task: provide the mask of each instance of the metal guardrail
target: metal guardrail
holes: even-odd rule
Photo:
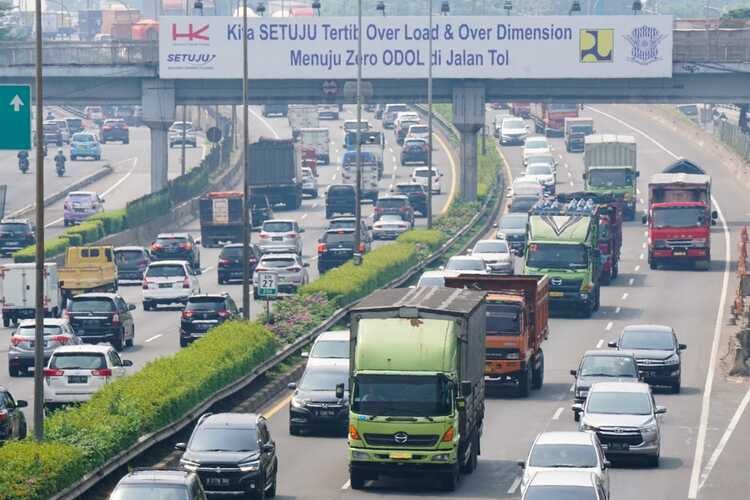
[[[285,347],[255,368],[244,377],[235,381],[194,407],[180,419],[161,428],[154,432],[141,436],[136,443],[119,453],[72,485],[53,496],[52,500],[72,500],[77,498],[103,479],[152,447],[178,433],[214,405],[240,392],[266,373],[298,352],[322,332],[326,331],[346,317],[352,307],[359,301],[355,301],[339,309],[325,322]],[[408,270],[402,275],[386,284],[383,288],[390,288],[402,286],[425,268],[445,255],[456,242],[461,238],[484,216],[488,216],[482,230],[473,238],[463,245],[461,252],[471,245],[491,227],[502,203],[504,190],[499,178],[491,194],[485,201],[480,211],[459,231],[428,257]],[[451,126],[435,115],[437,126],[443,128],[446,135],[454,134]]]
[[[713,129],[715,137],[732,148],[737,153],[746,161],[750,161],[750,134],[746,133],[737,125],[728,122],[724,120],[715,120]]]

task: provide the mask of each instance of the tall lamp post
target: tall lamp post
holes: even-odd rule
[[[249,257],[250,233],[249,227],[251,223],[249,197],[250,197],[249,178],[248,148],[249,140],[248,107],[248,52],[247,29],[247,0],[243,0],[243,10],[242,15],[243,19],[242,42],[242,65],[243,69],[242,86],[242,106],[243,128],[242,153],[243,175],[243,228],[242,232],[243,238],[242,263],[243,278],[242,297],[243,319],[250,320],[250,280]]]
[[[362,151],[361,136],[362,106],[362,88],[361,90],[362,73],[362,0],[358,0],[358,26],[357,30],[358,54],[357,68],[356,91],[356,114],[357,118],[356,141],[357,146],[356,153],[356,176],[355,199],[355,208],[356,228],[355,233],[354,264],[359,266],[362,260],[361,243],[361,233],[359,229],[361,226],[362,213],[361,208],[361,172],[362,160],[361,155]]]
[[[181,158],[180,163],[181,169],[181,175],[185,175],[186,171],[186,105],[182,104],[182,113],[181,136]],[[185,15],[189,17],[189,2],[185,1]]]
[[[432,154],[433,152],[433,107],[432,91],[433,63],[432,58],[433,52],[432,39],[433,17],[433,0],[428,0],[428,21],[429,25],[428,48],[428,75],[427,86],[428,108],[428,151],[427,160],[428,166],[427,197],[427,228],[431,230],[433,217],[432,202],[433,166]]]

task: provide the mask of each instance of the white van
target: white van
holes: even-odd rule
[[[0,265],[0,307],[2,308],[3,324],[6,328],[10,326],[11,322],[15,325],[22,319],[33,319],[35,315],[35,277],[36,263],[10,263]],[[62,308],[62,300],[56,263],[45,263],[44,270],[44,304],[45,316],[59,317]]]

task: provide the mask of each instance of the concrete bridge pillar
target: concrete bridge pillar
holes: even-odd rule
[[[485,88],[481,83],[467,82],[462,85],[453,86],[453,124],[460,133],[460,149],[459,198],[465,201],[477,201],[477,167],[478,163],[477,132],[482,129],[485,123]]]
[[[170,80],[149,79],[142,82],[142,98],[143,120],[150,130],[151,191],[155,192],[163,189],[167,186],[168,178],[168,130],[175,119],[175,92],[174,81]]]

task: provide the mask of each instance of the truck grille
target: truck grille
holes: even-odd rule
[[[365,441],[369,444],[375,446],[413,448],[422,448],[433,447],[438,443],[439,435],[410,435],[401,432],[393,434],[364,434]],[[406,440],[403,442],[403,436],[406,436]]]
[[[550,279],[550,288],[552,291],[569,292],[576,292],[580,291],[582,283],[582,279],[565,279],[554,277]]]
[[[640,445],[643,441],[640,431],[641,430],[629,428],[606,427],[597,431],[597,435],[601,443],[606,445],[615,444],[625,444],[633,446]]]
[[[672,248],[684,248],[692,246],[692,239],[669,239],[665,240],[667,247]]]
[[[520,354],[518,349],[512,348],[486,348],[486,359],[491,360],[499,360],[512,359],[516,360],[520,359]]]

